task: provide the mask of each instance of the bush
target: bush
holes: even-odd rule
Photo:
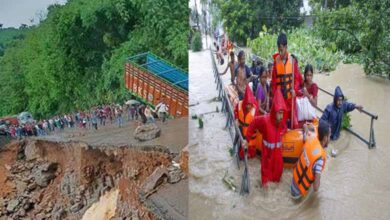
[[[349,112],[348,113],[344,113],[343,115],[342,124],[342,128],[344,129],[351,128],[352,124],[351,126],[351,116]],[[347,97],[345,97],[345,101],[348,101]]]
[[[324,41],[314,36],[314,34],[309,30],[300,28],[287,32],[288,44],[288,51],[295,55],[299,62],[300,70],[303,74],[304,66],[307,64],[312,64],[314,68],[320,71],[333,71],[339,62],[343,59],[344,55],[342,52],[337,51],[336,45],[332,44],[327,46]],[[264,32],[260,32],[259,37],[249,41],[248,45],[252,49],[253,53],[270,61],[272,60],[272,55],[277,52],[277,34],[270,34],[266,32],[266,28],[264,27]]]
[[[195,32],[193,37],[192,44],[192,48],[193,52],[197,52],[202,50],[202,39],[201,34],[198,30],[197,32]]]
[[[345,129],[350,128],[351,126],[351,118],[349,113],[344,113],[342,123],[342,128]]]
[[[329,44],[335,44],[339,50],[343,50],[346,54],[354,56],[348,58],[345,62],[355,62],[363,64],[366,75],[378,75],[384,77],[390,78],[390,59],[388,53],[390,49],[390,20],[383,17],[389,11],[388,1],[376,0],[368,0],[366,1],[353,1],[347,7],[335,10],[327,10],[316,13],[318,16],[315,22],[315,28],[317,35]]]

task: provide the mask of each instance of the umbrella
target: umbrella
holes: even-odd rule
[[[140,104],[140,102],[136,100],[132,99],[133,100],[129,100],[124,103],[127,105],[136,105]]]

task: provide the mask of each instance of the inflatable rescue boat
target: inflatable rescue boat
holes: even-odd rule
[[[282,140],[282,152],[284,164],[284,168],[293,168],[295,164],[300,156],[303,150],[304,138],[303,129],[297,129],[289,130],[283,135]],[[238,94],[234,86],[235,85],[227,85],[225,90],[233,107],[238,105],[239,101]],[[308,140],[315,138],[317,138],[318,132],[317,134],[317,130],[319,119],[315,118],[309,127],[314,128],[309,130],[305,138]],[[257,151],[261,153],[262,141],[262,136],[259,132],[254,139],[254,144],[256,147]]]

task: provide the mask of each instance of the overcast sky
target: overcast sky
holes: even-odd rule
[[[65,4],[67,0],[0,0],[0,22],[4,28],[9,27],[18,27],[22,24],[28,24],[26,25],[37,24],[39,21],[39,17],[42,15],[46,15],[47,11],[47,7],[52,4],[58,3],[61,4]],[[307,11],[311,10],[308,4],[308,0],[303,0],[304,4],[304,8],[301,8],[301,12]],[[189,3],[191,9],[194,4],[194,0],[190,0]],[[30,21],[33,20],[33,23]]]
[[[67,0],[0,0],[0,23],[3,24],[3,28],[10,27],[18,27],[22,24],[32,25],[31,20],[32,19],[34,20],[33,24],[38,24],[40,15],[46,15],[47,11],[47,7],[52,4],[58,3],[61,4],[65,4]]]

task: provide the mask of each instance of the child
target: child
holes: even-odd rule
[[[267,72],[265,68],[261,66],[261,67],[257,68],[260,70],[258,70],[260,78],[260,82],[257,88],[256,95],[256,99],[258,102],[259,110],[262,115],[267,114],[269,111],[269,95],[270,87],[267,83]]]
[[[313,69],[312,65],[308,64],[305,66],[304,77],[304,86],[302,90],[303,95],[307,97],[308,97],[309,100],[313,107],[317,106],[317,100],[318,88],[317,84],[313,82]]]

